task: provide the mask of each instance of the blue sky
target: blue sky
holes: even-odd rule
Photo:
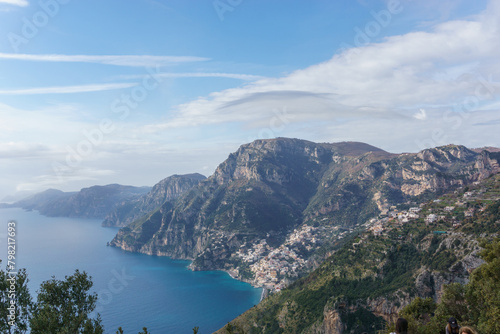
[[[49,188],[76,190],[89,185],[115,183],[150,186],[168,175],[195,172],[211,175],[218,164],[242,144],[258,138],[293,137],[322,142],[363,141],[392,152],[416,152],[424,148],[454,143],[471,147],[500,146],[498,132],[500,125],[500,81],[499,1],[431,1],[389,0],[385,1],[213,0],[186,1],[148,0],[0,0],[0,197],[11,194],[24,194]]]

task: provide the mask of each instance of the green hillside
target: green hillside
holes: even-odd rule
[[[387,322],[394,321],[401,309],[416,297],[429,298],[436,301],[441,299],[444,285],[452,283],[463,284],[467,282],[472,271],[484,262],[479,256],[480,249],[479,240],[486,242],[494,240],[500,230],[500,174],[443,196],[436,200],[425,202],[420,209],[421,216],[425,217],[432,212],[440,218],[433,222],[425,222],[424,218],[412,219],[402,224],[396,217],[384,222],[384,231],[376,236],[372,230],[361,234],[346,244],[309,275],[295,282],[288,288],[272,295],[231,323],[242,333],[335,333],[334,327],[346,333],[374,333],[385,328]]]

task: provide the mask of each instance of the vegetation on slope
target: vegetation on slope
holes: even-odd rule
[[[422,207],[422,213],[436,212],[452,203],[464,201],[464,205],[449,213],[454,216],[431,223],[425,223],[423,218],[407,224],[391,224],[384,235],[375,236],[370,232],[361,234],[336,252],[311,274],[297,281],[288,288],[271,296],[232,322],[243,333],[318,333],[327,320],[329,310],[337,314],[346,333],[372,333],[385,328],[386,321],[395,319],[385,316],[380,318],[382,307],[393,308],[394,314],[414,298],[430,298],[433,302],[441,298],[441,288],[451,282],[442,298],[445,304],[453,296],[457,305],[468,305],[463,315],[442,311],[433,321],[444,326],[443,318],[453,315],[462,321],[483,329],[484,333],[495,333],[482,323],[498,316],[499,301],[498,268],[498,242],[489,246],[485,242],[492,239],[500,229],[500,175],[495,175],[481,183],[444,196],[438,200],[429,202]],[[463,287],[462,283],[467,282],[471,267],[465,267],[474,261],[473,267],[480,265],[478,239],[483,239],[485,250],[482,255],[488,264],[475,271],[469,284]],[[477,208],[473,216],[465,217],[464,211],[472,212],[470,207]],[[452,292],[459,288],[460,293]]]
[[[471,273],[469,283],[463,285],[456,283],[445,286],[441,301],[437,303],[431,298],[424,299],[416,298],[398,314],[409,321],[409,334],[429,334],[444,333],[444,325],[450,317],[456,318],[460,326],[470,326],[477,329],[480,334],[493,334],[500,333],[500,238],[495,241],[490,243],[482,243],[484,249],[481,253],[481,257],[487,262]]]

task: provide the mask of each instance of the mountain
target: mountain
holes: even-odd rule
[[[235,277],[272,289],[279,289],[317,266],[338,245],[340,240],[363,229],[363,224],[375,217],[388,214],[392,206],[403,203],[420,202],[484,179],[500,171],[499,153],[484,150],[478,153],[459,145],[449,145],[426,150],[416,153],[392,154],[367,144],[353,142],[335,143],[316,143],[297,139],[279,138],[268,140],[259,140],[243,145],[220,164],[213,175],[182,195],[174,202],[165,202],[162,206],[122,228],[110,244],[131,251],[193,260],[192,268],[196,270],[215,269],[227,270]],[[284,270],[273,270],[277,267]]]
[[[119,205],[107,214],[102,224],[104,226],[124,226],[159,208],[164,202],[174,200],[188,190],[197,185],[207,177],[196,173],[195,174],[179,175],[174,175],[166,178],[157,183],[148,193],[134,200],[125,202]]]
[[[479,255],[481,249],[480,242],[496,242],[500,228],[500,173],[468,186],[460,188],[437,199],[425,202],[415,208],[405,209],[405,204],[391,210],[395,218],[374,220],[369,225],[368,231],[357,235],[349,240],[315,270],[279,293],[273,294],[231,322],[232,326],[239,329],[237,333],[374,333],[384,329],[386,322],[395,321],[399,311],[417,297],[440,301],[444,286],[451,283],[466,284],[473,271],[485,262]],[[445,314],[446,319],[450,316],[465,318],[464,314]],[[406,219],[412,212],[418,212],[418,217]],[[227,333],[222,329],[216,333]],[[436,215],[436,220],[428,219]]]
[[[167,255],[182,258],[192,258],[206,250],[208,245],[217,242],[230,241],[226,244],[239,245],[246,240],[269,237],[271,243],[279,243],[283,240],[290,228],[297,226],[302,221],[302,211],[306,208],[333,156],[336,151],[346,152],[345,145],[317,144],[310,142],[292,139],[258,141],[243,146],[218,167],[214,174],[179,198],[175,203],[167,203],[156,211],[121,230],[111,244],[128,250],[144,252],[148,254]],[[383,151],[365,144],[351,143],[351,148],[355,153],[377,151],[371,155],[385,155]]]
[[[53,202],[64,199],[76,194],[76,192],[65,192],[55,189],[49,189],[42,192],[35,194],[23,199],[8,205],[10,207],[20,207],[26,210],[37,210],[46,206]]]
[[[140,187],[126,186],[115,184],[101,186],[95,186],[81,189],[79,192],[65,192],[51,189],[34,195],[10,205],[12,207],[20,207],[26,210],[38,210],[42,215],[56,217],[104,218],[115,206],[123,202],[138,198],[149,191],[150,187]]]
[[[489,146],[487,147],[477,148],[471,149],[474,151],[478,153],[479,153],[485,150],[490,152],[495,153],[500,152],[500,148],[495,147],[491,147]]]

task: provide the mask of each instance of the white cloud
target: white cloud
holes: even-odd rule
[[[32,148],[38,144],[46,146],[54,147],[62,143],[65,144],[76,142],[83,136],[82,129],[92,129],[95,125],[95,121],[82,119],[80,113],[86,111],[81,106],[70,104],[60,104],[52,103],[46,107],[28,110],[28,109],[15,108],[6,104],[0,103],[0,145],[4,145],[11,142],[24,143],[32,143]]]
[[[114,83],[110,84],[93,84],[89,85],[69,86],[44,87],[34,88],[21,89],[5,90],[0,90],[0,95],[28,95],[51,94],[64,94],[81,93],[101,91],[114,90],[119,89],[130,88],[137,85],[137,83]]]
[[[144,128],[147,132],[162,131],[166,129],[222,123],[241,122],[248,126],[258,127],[268,123],[275,109],[286,108],[294,118],[292,122],[319,121],[369,117],[381,122],[394,117],[412,119],[418,110],[425,109],[426,113],[417,114],[423,119],[433,113],[442,113],[444,108],[453,109],[467,97],[475,98],[484,78],[492,75],[494,79],[500,77],[500,55],[499,22],[500,18],[499,1],[493,1],[487,11],[469,20],[456,20],[438,24],[427,32],[420,31],[387,38],[381,42],[346,50],[327,61],[292,73],[283,78],[265,78],[243,86],[218,92],[178,106],[172,116],[162,123],[152,125]],[[483,96],[482,104],[500,99],[500,90],[496,89],[486,101]]]
[[[40,144],[36,143],[16,142],[8,142],[0,143],[0,159],[11,159],[32,158],[36,158],[42,156],[47,156],[50,150],[47,146]]]
[[[106,169],[81,168],[77,169],[70,169],[69,172],[62,175],[58,175],[54,173],[42,175],[35,177],[32,182],[26,182],[18,184],[15,191],[22,192],[36,192],[45,190],[49,188],[60,188],[64,184],[72,183],[81,181],[96,180],[100,178],[100,177],[113,175],[116,172]]]
[[[171,64],[190,62],[196,62],[210,60],[207,58],[188,56],[162,56],[140,55],[72,55],[50,54],[41,54],[37,55],[27,54],[22,54],[0,53],[0,59],[6,59],[28,61],[53,62],[71,62],[94,63],[120,66],[143,67],[150,67],[163,66]]]
[[[182,73],[171,73],[161,72],[154,75],[155,77],[164,78],[194,78],[211,77],[215,77],[236,79],[248,81],[253,81],[265,78],[262,76],[246,74],[230,73],[224,73],[204,72]],[[141,79],[145,77],[142,75],[129,75],[127,76],[122,76],[119,78],[128,79]]]
[[[25,7],[29,5],[29,2],[26,0],[0,0],[0,4],[5,4],[18,6],[23,7]]]

